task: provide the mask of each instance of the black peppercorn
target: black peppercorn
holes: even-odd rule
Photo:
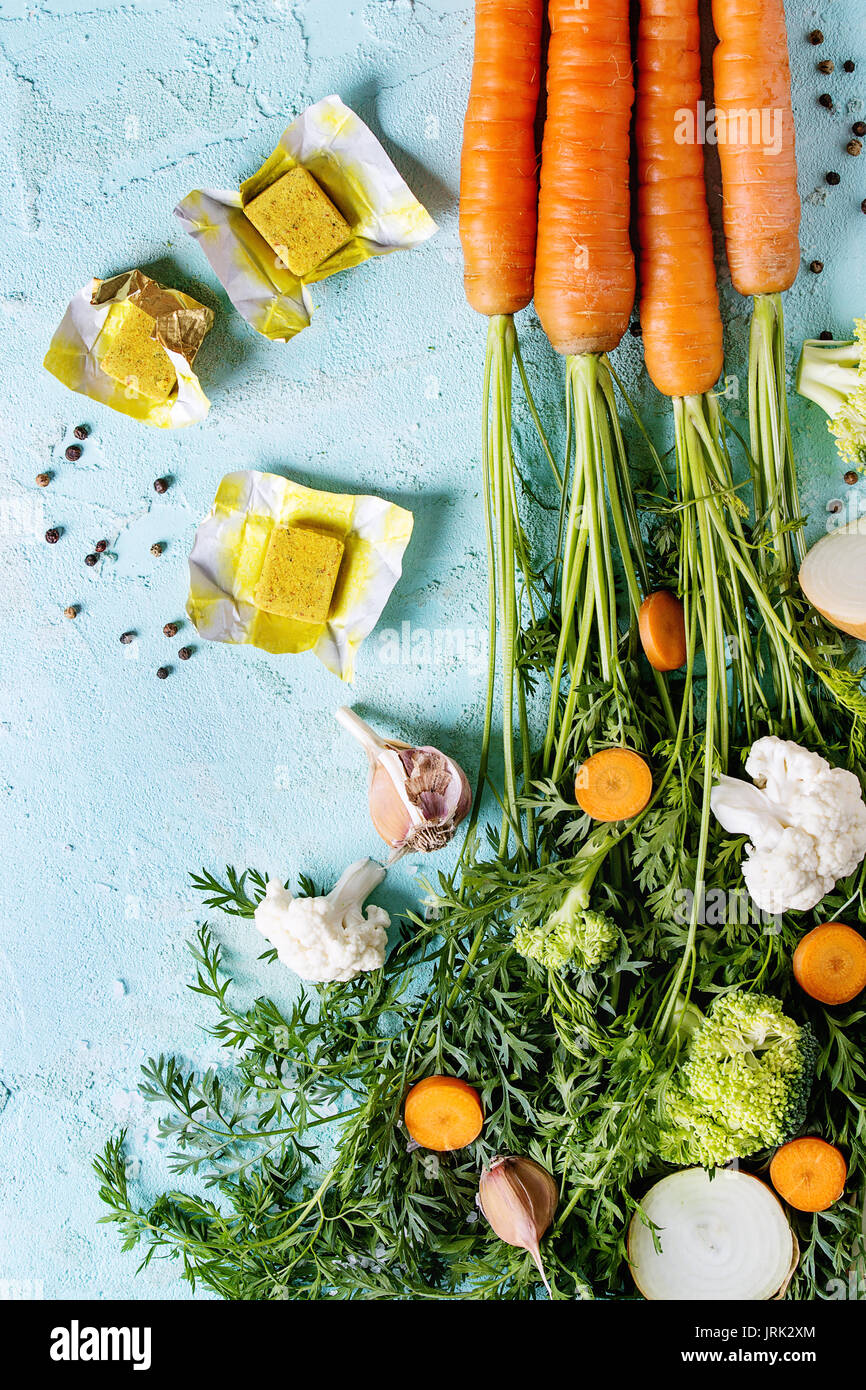
[[[835,65],[833,61],[829,59],[820,61],[816,66],[821,73],[829,75],[834,71]]]
[[[865,215],[866,213],[866,199],[864,199],[861,203],[861,210]]]
[[[105,553],[108,547],[108,541],[103,539],[97,542],[94,548],[98,555]]]
[[[36,484],[41,488],[47,487],[50,483],[52,479],[52,474],[49,472],[42,472],[35,477]]]
[[[90,553],[85,556],[84,562],[87,566],[92,567],[97,566],[99,559],[99,555],[95,553]]]
[[[45,534],[45,541],[50,544],[54,544],[58,542],[61,534],[61,528],[54,527],[47,530]]]
[[[163,631],[164,635],[169,638],[173,638],[178,632],[178,624],[172,622],[164,624]]]
[[[78,616],[79,608],[77,605],[68,605],[64,611],[64,615],[68,620],[73,620]]]
[[[827,93],[819,95],[818,99],[818,103],[827,110],[832,110],[834,109],[832,97]]]
[[[136,635],[135,631],[129,630],[120,635],[120,642],[125,645],[128,645],[132,643]]]
[[[815,29],[809,33],[808,37],[810,43],[814,46],[821,45],[824,41],[824,37],[823,32],[818,29]]]
[[[855,71],[856,65],[853,60],[846,60],[843,64],[843,68],[846,73],[851,73]]]
[[[857,472],[853,470],[845,471],[844,478],[845,483],[850,486],[856,484],[858,480],[858,476]]]
[[[637,338],[642,336],[642,329],[640,323],[636,322],[632,322],[629,326],[630,333],[633,337]]]
[[[82,454],[82,448],[78,445],[69,445],[65,451],[65,456],[70,462],[75,462],[81,458]]]
[[[150,553],[154,556],[160,556],[164,550],[164,544],[160,542],[155,542],[150,548]]]
[[[862,153],[863,145],[859,139],[853,139],[847,143],[846,150],[849,155],[856,157]]]
[[[73,432],[75,438],[79,440],[85,440],[89,435],[89,428],[85,425],[77,425]]]
[[[154,490],[160,495],[165,493],[168,489],[169,484],[167,480],[163,478],[159,478],[153,482]]]
[[[163,680],[168,677],[170,668],[163,666],[158,668],[156,674],[159,679]]]
[[[852,131],[854,135],[859,137],[866,136],[866,123],[859,121],[852,126]]]
[[[831,171],[826,174],[826,181],[829,185],[834,186],[838,185],[841,181],[841,177],[837,172]]]
[[[819,335],[819,339],[822,341],[832,341],[833,337],[832,333],[828,330],[822,330]]]
[[[193,647],[185,646],[179,649],[178,654],[179,659],[185,661],[189,659],[193,653]]]
[[[824,269],[824,263],[818,260],[813,260],[809,267],[812,272],[819,275]]]

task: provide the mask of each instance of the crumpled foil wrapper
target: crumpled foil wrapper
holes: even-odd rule
[[[353,677],[356,652],[378,620],[402,571],[402,558],[413,529],[413,513],[376,496],[329,493],[311,489],[278,475],[248,469],[227,475],[221,480],[211,512],[198,528],[189,560],[190,582],[187,613],[202,638],[233,644],[251,644],[278,655],[312,650],[329,670],[347,682]],[[306,525],[341,537],[345,550],[327,622],[320,627],[257,609],[254,597],[274,526]]]
[[[236,309],[257,331],[273,341],[288,341],[310,324],[314,304],[307,285],[381,255],[419,245],[436,232],[436,224],[408,188],[371,130],[334,94],[305,110],[285,129],[279,144],[258,171],[241,185],[240,192],[194,190],[174,210],[187,232],[197,239]],[[243,207],[297,164],[305,166],[353,228],[353,238],[301,281],[292,274],[244,214]]]
[[[43,366],[69,389],[98,401],[119,412],[159,428],[181,428],[205,418],[211,406],[191,365],[214,319],[213,311],[179,290],[160,285],[136,268],[106,280],[94,278],[75,295],[52,339]],[[166,402],[153,402],[103,373],[94,348],[112,306],[127,299],[155,318],[155,336],[169,355],[177,375],[177,384]]]

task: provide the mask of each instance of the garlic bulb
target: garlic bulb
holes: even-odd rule
[[[406,852],[427,852],[441,848],[448,843],[471,808],[471,791],[463,770],[442,752],[430,746],[413,747],[399,740],[384,740],[348,707],[337,709],[337,719],[364,747],[370,762],[369,807],[375,830],[393,850],[390,863]]]
[[[526,1250],[533,1258],[549,1295],[551,1291],[543,1267],[540,1254],[540,1241],[552,1222],[558,1202],[559,1192],[555,1179],[546,1169],[528,1157],[502,1156],[494,1159],[481,1175],[477,1199],[479,1207],[497,1236],[509,1245]]]

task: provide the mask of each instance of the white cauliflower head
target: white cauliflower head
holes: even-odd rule
[[[754,742],[745,766],[755,785],[722,775],[712,792],[712,809],[725,831],[750,837],[742,867],[748,891],[760,909],[775,914],[790,910],[805,911],[815,907],[837,882],[854,871],[866,854],[866,809],[859,780],[851,771],[831,767],[827,760],[793,742],[770,735]]]
[[[375,905],[363,910],[364,900],[385,877],[385,869],[367,858],[348,867],[329,895],[315,898],[296,898],[275,878],[268,881],[266,894],[253,915],[256,927],[276,949],[281,962],[303,979],[320,982],[348,981],[361,973],[379,968],[384,964],[390,918],[387,912]]]

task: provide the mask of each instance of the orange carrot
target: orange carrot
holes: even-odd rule
[[[639,634],[644,651],[650,664],[658,671],[673,671],[685,665],[688,652],[683,605],[677,597],[668,591],[660,590],[650,594],[643,600],[639,612]]]
[[[531,300],[535,259],[537,206],[537,164],[534,129],[540,81],[543,0],[476,0],[474,66],[463,135],[460,193],[459,231],[464,254],[464,286],[469,304],[483,315],[513,314]]]
[[[816,1136],[809,1136],[790,1141],[779,1148],[774,1155],[770,1167],[771,1182],[782,1199],[795,1209],[806,1212],[820,1212],[828,1209],[843,1195],[847,1174],[847,1163],[839,1149]]]
[[[422,1147],[441,1152],[463,1148],[474,1141],[480,1133],[484,1119],[482,1106],[477,1091],[467,1083],[456,1077],[445,1075],[432,1075],[415,1084],[407,1094],[404,1109],[405,1124],[412,1139]]]
[[[641,0],[638,39],[638,84],[636,130],[641,291],[641,319],[647,369],[658,390],[670,397],[698,396],[713,388],[723,366],[722,335],[711,230],[706,199],[702,143],[698,143],[698,104],[701,99],[699,0]]]
[[[634,261],[629,238],[629,127],[633,95],[629,25],[629,0],[593,0],[588,4],[575,4],[574,0],[549,0],[550,36],[547,83],[548,101],[543,138],[535,283],[536,311],[554,347],[563,354],[601,353],[616,346],[626,329],[634,300]]]
[[[832,1005],[847,1003],[858,995],[866,986],[866,939],[855,930],[841,922],[830,922],[818,926],[801,939],[795,951],[792,964],[795,978],[802,989],[813,998],[825,1004]]]
[[[584,762],[578,770],[575,783],[576,800],[583,811],[594,819],[603,822],[614,822],[629,819],[640,813],[648,803],[652,792],[652,774],[645,760],[633,750],[623,747],[603,749],[594,754]]]
[[[734,285],[745,296],[782,292],[793,283],[800,264],[799,230],[800,212],[784,2],[778,0],[712,0],[712,14],[719,42],[714,55],[715,105],[720,114],[718,129],[727,256]]]

